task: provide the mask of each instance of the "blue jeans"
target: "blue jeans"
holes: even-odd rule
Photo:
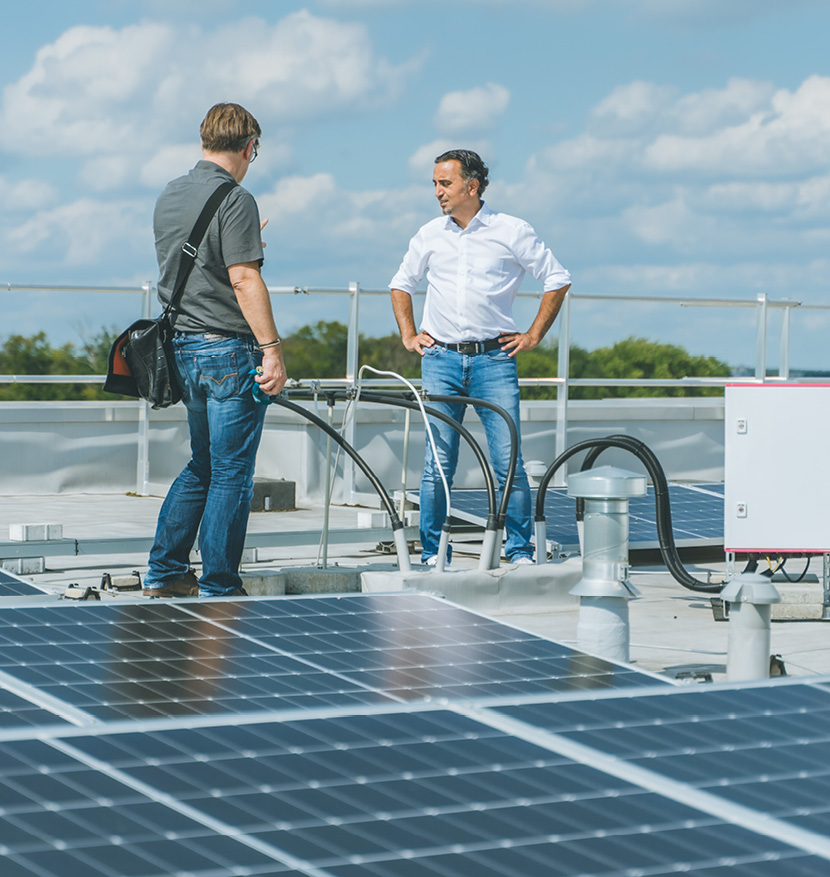
[[[252,397],[253,378],[248,372],[261,363],[261,354],[255,350],[252,338],[180,333],[175,338],[176,363],[188,416],[192,459],[171,486],[161,510],[144,587],[159,587],[182,577],[190,569],[189,558],[198,531],[203,570],[199,580],[200,596],[221,596],[242,587],[239,571],[252,495],[255,460],[261,436],[266,406],[255,403]]]
[[[479,398],[499,405],[511,415],[518,430],[520,422],[518,377],[515,359],[498,350],[472,355],[461,354],[436,345],[425,349],[422,361],[422,386],[429,394],[468,396]],[[443,483],[427,439],[425,467],[420,490],[420,538],[423,550],[422,561],[437,555],[441,530],[447,511]],[[506,512],[505,530],[506,534],[505,554],[509,560],[533,555],[530,490],[519,447],[515,477]],[[479,408],[477,412],[485,430],[491,462],[502,492],[507,474],[510,451],[509,430],[503,418],[489,409]],[[460,436],[451,427],[431,417],[430,422],[442,467],[451,488],[457,466]],[[466,405],[429,402],[430,406],[445,411],[461,424],[465,413]]]

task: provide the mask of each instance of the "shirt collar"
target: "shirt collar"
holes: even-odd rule
[[[464,231],[469,231],[475,224],[485,225],[489,225],[494,214],[489,208],[483,200],[480,208],[477,213],[470,221],[466,229],[461,229],[451,216],[444,216],[444,227],[449,230]]]

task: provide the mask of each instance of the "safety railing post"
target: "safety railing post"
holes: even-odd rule
[[[149,404],[143,400],[139,400],[138,405],[137,463],[136,486],[136,493],[141,496],[146,496],[149,492]],[[143,294],[142,299],[142,312],[145,319],[150,317],[152,302],[152,284],[148,281],[142,285]]]
[[[756,379],[764,381],[766,377],[766,346],[767,324],[767,293],[757,293],[757,305],[756,352],[755,375]]]
[[[567,446],[569,390],[570,329],[570,296],[566,295],[558,316],[559,326],[558,359],[557,375],[563,382],[557,386],[555,453],[557,458],[564,452]],[[554,478],[554,486],[565,486],[567,477],[567,463],[560,468]]]
[[[349,318],[347,340],[346,379],[352,383],[356,381],[359,368],[359,306],[360,286],[359,282],[349,282]],[[344,480],[344,493],[347,502],[353,502],[355,498],[355,462],[350,459],[345,462],[343,470]],[[357,417],[357,412],[346,424],[344,438],[353,448],[355,444]]]
[[[779,353],[779,377],[783,380],[788,380],[790,372],[790,364],[789,360],[790,352],[790,331],[791,307],[787,306],[783,308]]]

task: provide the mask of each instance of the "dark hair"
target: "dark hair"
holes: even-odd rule
[[[470,150],[454,149],[439,155],[435,160],[435,164],[453,160],[459,162],[461,177],[467,181],[477,180],[479,182],[478,195],[482,196],[488,184],[489,169],[478,154]]]
[[[200,127],[201,140],[203,148],[214,153],[243,151],[253,139],[258,146],[258,140],[261,134],[260,126],[252,114],[238,104],[230,103],[219,103],[212,107],[208,112]]]

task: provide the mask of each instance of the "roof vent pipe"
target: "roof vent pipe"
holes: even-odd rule
[[[768,678],[770,669],[771,604],[782,601],[779,592],[767,577],[756,573],[743,573],[730,580],[720,594],[721,598],[729,604],[729,626],[727,668],[727,680],[732,681],[751,680]]]
[[[583,579],[569,592],[581,598],[577,634],[578,646],[581,650],[616,661],[629,662],[630,636],[628,600],[639,593],[627,580],[629,571],[628,555],[629,541],[629,498],[646,495],[646,480],[644,476],[609,466],[605,466],[571,475],[568,480],[568,495],[585,499],[583,547]]]

